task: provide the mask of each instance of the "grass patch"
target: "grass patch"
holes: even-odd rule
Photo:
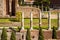
[[[10,19],[0,19],[0,22],[11,22]]]
[[[42,26],[40,26],[44,29],[47,29],[48,27],[48,19],[42,19]],[[39,28],[39,19],[33,19],[33,27],[35,28]],[[51,19],[51,27],[55,26],[56,28],[57,26],[57,24],[58,20],[56,19]],[[25,19],[25,26],[26,28],[30,28],[30,19]]]
[[[20,22],[15,19],[17,18],[1,18],[0,20],[1,24],[3,22]]]
[[[58,20],[56,19],[52,19],[51,22],[51,27],[54,27],[52,26],[57,27],[58,25]]]
[[[42,26],[40,26],[44,29],[47,29],[48,27],[48,19],[42,19]],[[37,18],[38,19],[33,19],[33,27],[34,29],[38,29],[39,27],[39,19]],[[30,19],[26,19],[28,18],[24,19],[24,25],[25,29],[30,28]],[[57,28],[57,24],[58,20],[56,19],[51,19],[51,27],[53,27],[53,26]],[[0,22],[14,22],[9,19],[11,18],[9,18],[5,19],[0,19]],[[15,20],[15,19],[14,18],[14,20]]]

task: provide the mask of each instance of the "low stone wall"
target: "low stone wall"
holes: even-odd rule
[[[57,33],[57,39],[60,39],[60,30],[58,30]]]
[[[16,32],[16,40],[26,40],[26,31],[28,30],[21,30],[20,32]],[[44,39],[47,40],[52,40],[52,34],[52,30],[45,30],[43,31]],[[31,30],[31,40],[38,40],[38,32],[39,34],[38,30]],[[58,39],[59,40],[60,38],[60,31],[57,30],[57,39],[56,40]],[[8,35],[10,35],[9,33],[12,31],[8,32]],[[11,36],[9,36],[9,37],[10,37]],[[53,39],[54,40],[56,39]]]
[[[21,26],[21,22],[1,22],[0,24],[0,28],[1,26],[6,27],[8,27],[11,26],[9,27],[14,26],[12,27],[16,26],[14,27]]]
[[[45,30],[43,31],[44,39],[45,40],[60,40],[60,31],[58,29],[57,32],[57,39],[52,39],[52,30]],[[26,31],[28,30],[21,30],[20,32],[16,32],[16,40],[26,40],[26,34],[27,36]],[[38,32],[39,34],[38,30],[31,30],[30,34],[31,32],[30,36],[31,34],[31,40],[38,40]],[[11,32],[13,30],[10,29],[8,30],[7,31],[7,36],[8,38],[6,39],[10,40]],[[2,31],[0,29],[0,35]],[[0,37],[1,39],[1,34]]]
[[[44,39],[48,40],[47,39],[49,40],[50,38],[52,40],[52,30],[45,30],[43,31]],[[31,30],[31,40],[38,40],[38,32],[39,34],[38,30]],[[60,31],[57,31],[57,39],[60,39]],[[21,33],[26,36],[26,30],[22,30]],[[26,38],[26,37],[25,36],[25,38]],[[55,40],[55,39],[54,38],[54,40]]]
[[[17,12],[20,11],[24,12],[24,17],[26,18],[30,18],[30,13],[32,12],[34,18],[38,18],[39,16],[39,14],[41,10],[39,8],[26,6],[21,6],[17,8]]]

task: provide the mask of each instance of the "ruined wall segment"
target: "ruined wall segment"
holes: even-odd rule
[[[0,0],[0,16],[5,16],[6,14],[6,0]]]
[[[37,8],[34,7],[24,6],[25,7],[21,6],[18,8],[17,7],[17,12],[21,11],[24,12],[24,17],[26,18],[30,18],[30,13],[32,12],[33,16],[33,18],[39,18],[39,13],[41,10]],[[34,11],[32,11],[32,10],[33,10]]]
[[[4,17],[8,15],[12,15],[10,14],[15,15],[17,6],[18,6],[18,0],[0,0],[0,17],[4,16]]]

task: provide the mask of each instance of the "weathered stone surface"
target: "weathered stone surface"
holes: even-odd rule
[[[2,22],[4,23],[0,23],[0,28],[2,26],[7,27],[16,26],[14,27],[21,26],[21,22],[4,22],[6,23]]]
[[[34,18],[39,18],[39,14],[41,10],[39,8],[26,6],[22,7],[24,6],[21,6],[17,8],[17,12],[20,11],[24,12],[24,17],[26,18],[30,18],[30,14],[32,11],[33,17]]]
[[[57,39],[60,39],[60,30],[57,30]]]
[[[0,15],[4,16],[5,14],[6,16],[6,2],[5,1],[7,0],[0,0]]]
[[[12,15],[11,14],[12,10],[14,9],[15,11],[12,11],[15,12],[16,10],[17,4],[18,4],[18,0],[14,0],[12,4],[12,0],[0,0],[0,16]],[[16,7],[14,8],[12,8],[12,6]],[[15,5],[11,5],[14,3]],[[13,14],[14,13],[12,13],[12,14]]]
[[[44,39],[52,39],[52,31],[50,30],[45,30],[47,31],[43,31],[44,37]]]
[[[52,31],[50,30],[45,30],[43,31],[44,39],[47,40],[60,40],[60,31],[58,29],[57,32],[57,39],[52,39]],[[16,32],[16,40],[26,40],[26,34],[27,36],[26,31],[28,30],[20,30],[20,32]],[[31,40],[38,40],[38,32],[39,34],[38,30],[30,30],[31,32],[30,31],[31,35],[30,33],[31,37]],[[10,40],[11,32],[13,30],[9,31],[11,30],[7,31],[8,39],[9,40]],[[1,30],[0,32],[1,34]]]

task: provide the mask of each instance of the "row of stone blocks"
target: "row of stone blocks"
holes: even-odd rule
[[[16,40],[26,40],[26,31],[28,30],[21,30],[20,32],[16,32]],[[45,30],[43,31],[44,39],[47,40],[52,40],[52,30]],[[31,36],[31,40],[38,40],[38,36],[39,32],[38,30],[31,30],[30,34]],[[9,40],[10,40],[11,30],[9,30],[7,31],[8,39]],[[57,32],[57,39],[60,39],[60,31],[58,29]],[[55,40],[55,39],[54,38],[54,40]]]

